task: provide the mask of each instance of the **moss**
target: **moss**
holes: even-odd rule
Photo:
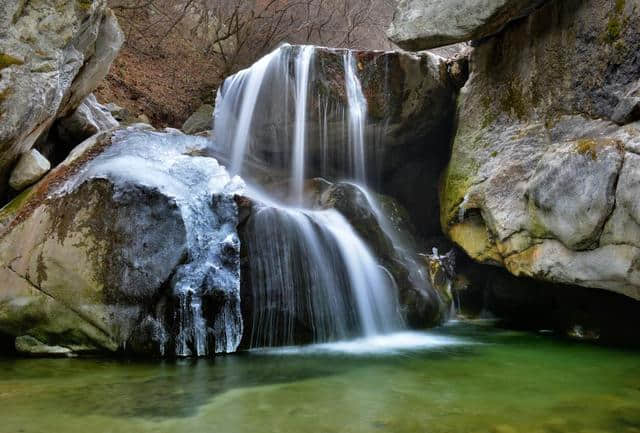
[[[472,185],[475,175],[480,167],[480,164],[475,160],[459,161],[453,159],[447,167],[441,182],[440,194],[441,216],[441,224],[446,233],[448,227],[457,220],[457,209]]]
[[[522,91],[516,83],[511,82],[505,93],[502,96],[500,100],[500,104],[503,111],[507,113],[515,114],[517,118],[521,120],[526,117],[529,111],[526,99]]]
[[[581,139],[577,141],[576,150],[579,154],[591,157],[592,161],[597,159],[597,151],[600,146],[599,143],[592,139]]]
[[[5,53],[0,53],[0,70],[15,65],[22,65],[25,63],[20,59]]]
[[[616,0],[614,8],[609,14],[609,18],[605,29],[602,36],[603,41],[607,44],[611,45],[616,43],[620,38],[625,29],[629,23],[629,17],[624,17],[625,0]],[[620,50],[620,44],[617,44],[616,50]]]
[[[83,12],[86,12],[90,10],[92,6],[93,2],[92,0],[76,0],[76,5],[77,9]]]
[[[490,152],[492,153],[490,154],[492,158],[495,158],[498,154],[498,152],[496,151],[492,151],[494,152]]]
[[[34,188],[32,187],[27,189],[22,192],[0,210],[0,225],[1,225],[10,218],[18,212],[22,207],[24,203],[28,200],[31,195]]]
[[[604,38],[607,43],[611,44],[615,42],[619,38],[622,31],[622,23],[618,15],[613,15],[609,18],[605,32],[605,36]]]
[[[0,104],[1,104],[9,97],[10,93],[9,89],[4,89],[6,90],[0,91]]]

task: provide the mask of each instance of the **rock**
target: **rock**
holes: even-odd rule
[[[57,118],[67,116],[74,111],[103,78],[123,41],[123,35],[112,12],[107,9],[106,0],[84,2],[67,0],[55,2],[44,0],[28,1],[0,0],[0,113],[3,119],[0,123],[0,197],[6,192],[6,181],[11,167],[19,155],[31,149],[34,144],[51,126]]]
[[[612,116],[612,120],[619,124],[623,125],[629,123],[640,120],[640,81],[638,81],[624,97],[621,98],[620,101],[616,107]]]
[[[22,354],[37,356],[68,356],[72,355],[72,351],[67,348],[59,346],[50,346],[42,343],[36,339],[30,336],[21,336],[16,338],[15,345],[17,351]]]
[[[211,351],[226,351],[236,337],[220,329],[221,317],[228,318],[229,333],[235,309],[239,321],[239,277],[238,250],[233,243],[237,215],[233,199],[237,186],[213,158],[188,156],[209,144],[208,140],[177,134],[167,134],[132,128],[100,133],[85,141],[39,183],[22,194],[0,211],[0,333],[16,336],[29,336],[48,346],[60,346],[73,352],[125,350],[138,353],[170,356],[177,353],[179,335],[187,335],[190,328],[177,318],[190,319],[181,311],[178,285],[183,283],[183,275],[193,278],[192,286],[204,304]],[[206,240],[202,250],[195,250],[191,241],[195,236]],[[203,290],[198,289],[198,275],[203,279]],[[193,220],[192,209],[203,219]],[[205,258],[210,268],[199,266]]]
[[[151,121],[147,115],[143,113],[137,116],[136,121],[141,123],[151,125]]]
[[[463,254],[457,256],[452,290],[458,315],[470,318],[500,318],[503,324],[510,327],[534,331],[547,330],[555,334],[585,339],[596,340],[601,343],[640,346],[640,339],[637,330],[640,325],[640,302],[620,294],[599,289],[560,284],[520,276],[516,277],[501,268],[474,263]]]
[[[408,220],[400,215],[406,212],[396,210],[402,207],[389,197],[375,196],[352,183],[336,183],[323,190],[318,201],[320,207],[338,210],[350,223],[361,238],[365,240],[383,265],[393,276],[398,288],[399,299],[405,322],[414,328],[426,328],[438,325],[446,319],[450,297],[446,292],[440,292],[440,287],[429,285],[423,278],[428,273],[423,260],[418,254],[418,242],[412,237],[414,232],[410,227]],[[395,213],[389,210],[396,209]]]
[[[117,114],[123,110],[125,109],[115,103],[111,102],[104,105],[104,106],[114,117],[118,115]]]
[[[202,104],[184,123],[181,130],[191,135],[206,131],[211,130],[213,119],[213,115],[214,107],[209,104]]]
[[[80,143],[94,134],[116,128],[119,124],[111,114],[107,108],[99,103],[94,95],[90,94],[75,111],[73,114],[60,120],[57,126],[57,132],[59,139],[69,143]]]
[[[388,37],[395,43],[405,49],[415,51],[425,50],[466,41],[485,38],[501,31],[509,22],[527,16],[547,0],[491,0],[480,2],[473,0],[400,0],[397,5],[392,24],[387,32]]]
[[[17,191],[21,191],[25,188],[33,184],[43,177],[50,169],[51,165],[49,161],[35,149],[31,149],[31,150],[23,154],[20,158],[9,179],[9,183],[12,188]]]
[[[623,123],[618,111],[634,94],[640,75],[640,52],[634,49],[640,42],[640,17],[635,12],[640,6],[639,0],[610,3],[601,1],[581,2],[573,1],[548,3],[523,20],[512,24],[500,34],[476,46],[471,55],[471,76],[461,92],[458,127],[449,164],[442,179],[441,220],[443,231],[478,262],[506,267],[514,275],[529,276],[548,281],[611,290],[640,300],[640,282],[637,264],[640,257],[640,230],[636,208],[636,186],[640,181],[637,163],[640,147],[640,122]]]

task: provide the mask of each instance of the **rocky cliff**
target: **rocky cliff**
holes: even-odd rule
[[[476,42],[470,58],[471,75],[459,98],[457,127],[451,157],[441,184],[441,222],[444,232],[477,261],[504,267],[514,274],[551,281],[607,289],[640,300],[639,236],[636,187],[640,178],[638,146],[640,137],[639,89],[640,81],[640,3],[636,1],[570,1],[549,1],[522,19],[516,9],[494,22],[495,26],[516,18],[499,34]],[[487,36],[478,23],[466,36]],[[476,19],[486,24],[487,18],[481,16]],[[425,2],[431,7],[441,3]],[[446,14],[433,19],[437,22],[443,18]]]

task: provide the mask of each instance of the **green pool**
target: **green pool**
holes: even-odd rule
[[[373,432],[406,433],[544,432],[553,433],[640,432],[640,352],[598,347],[539,335],[499,330],[487,324],[456,323],[424,334],[405,334],[374,341],[259,352],[223,357],[210,361],[146,362],[97,359],[0,360],[0,432],[113,432],[326,433]]]

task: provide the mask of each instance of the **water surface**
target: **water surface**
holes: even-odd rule
[[[293,433],[311,432],[328,433],[370,432],[407,433],[545,432],[552,433],[640,432],[640,353],[576,343],[539,335],[500,330],[486,325],[456,323],[424,334],[410,333],[375,340],[263,351],[199,361],[159,362],[119,361],[99,359],[0,360],[0,432],[190,432],[249,433],[266,432]]]

